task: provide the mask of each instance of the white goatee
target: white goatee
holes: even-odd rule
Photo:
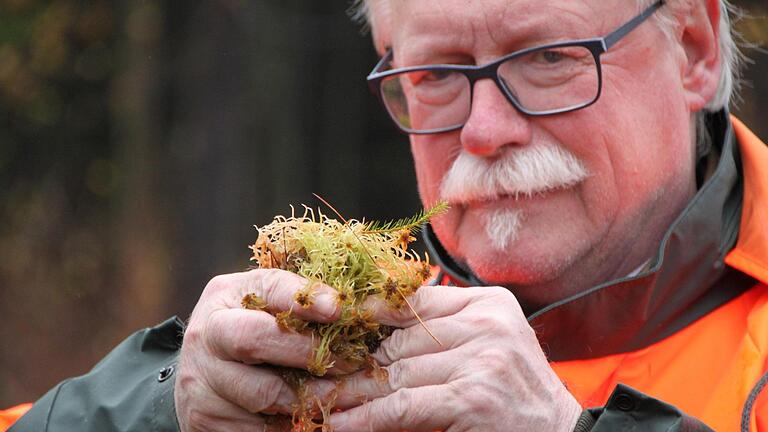
[[[487,210],[483,216],[483,220],[486,234],[490,242],[490,246],[494,249],[502,252],[506,250],[508,246],[514,242],[517,238],[522,219],[522,212],[516,209],[500,209]]]

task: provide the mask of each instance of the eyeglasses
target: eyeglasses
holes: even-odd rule
[[[603,37],[562,42],[533,47],[513,52],[483,66],[441,64],[407,67],[389,70],[393,56],[391,49],[374,68],[367,78],[371,91],[378,96],[395,123],[403,132],[411,134],[433,134],[461,129],[468,119],[471,111],[473,86],[476,81],[487,78],[493,80],[510,103],[519,111],[530,116],[545,116],[575,111],[594,104],[600,96],[602,85],[602,74],[600,56],[642,23],[664,4],[665,0],[658,0],[644,11],[611,33]]]

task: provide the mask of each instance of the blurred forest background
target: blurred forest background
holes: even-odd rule
[[[268,223],[273,215],[288,212],[289,203],[317,205],[310,193],[318,192],[349,217],[397,218],[419,209],[406,137],[396,132],[363,80],[377,59],[368,38],[347,16],[348,0],[208,0],[188,2],[160,1],[0,0],[0,320],[0,408],[39,397],[45,390],[66,377],[85,372],[115,344],[132,332],[175,314],[186,319],[206,282],[214,275],[246,269],[256,232],[252,225]],[[742,102],[736,112],[764,138],[768,138],[768,55],[754,49],[745,50],[754,63],[747,70]],[[758,45],[768,45],[768,5],[765,0],[735,1],[753,17],[737,23],[746,39]]]

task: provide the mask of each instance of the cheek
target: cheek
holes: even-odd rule
[[[411,148],[417,179],[419,192],[422,203],[425,207],[433,205],[439,200],[440,188],[442,180],[461,150],[458,132],[441,135],[429,136],[411,136]],[[460,208],[452,207],[447,212],[432,219],[431,224],[444,247],[460,258],[458,253],[456,233],[464,211]]]
[[[586,109],[570,113],[565,116],[542,117],[538,121],[535,140],[553,142],[566,149],[578,158],[586,167],[589,173],[587,178],[576,188],[574,198],[577,202],[570,209],[585,218],[588,225],[581,228],[594,230],[604,231],[612,222],[618,212],[622,198],[623,180],[616,166],[617,160],[623,157],[618,151],[626,142],[621,131],[613,127],[614,121],[612,112],[605,112],[598,104]]]
[[[674,176],[685,175],[680,164],[687,166],[693,157],[690,131],[688,127],[690,115],[680,94],[680,85],[672,78],[652,75],[648,77],[655,85],[645,85],[640,77],[631,75],[630,71],[607,64],[604,68],[606,76],[600,101],[589,108],[569,114],[568,122],[553,119],[551,124],[545,124],[546,129],[586,164],[591,175],[584,185],[581,196],[591,220],[599,224],[598,218],[609,218],[625,212],[631,212],[637,203],[653,198],[665,184],[669,184]],[[659,67],[669,74],[669,68]]]
[[[601,152],[596,149],[590,149],[584,160],[588,167],[590,175],[579,190],[583,211],[593,226],[603,226],[615,219],[622,197],[621,186],[617,178],[609,156],[605,151]]]
[[[460,260],[466,258],[459,246],[459,228],[464,215],[464,210],[456,208],[451,208],[445,213],[435,217],[430,222],[431,226],[438,237],[442,246],[454,257]]]
[[[442,179],[459,153],[461,147],[458,143],[458,133],[450,133],[450,134],[430,136],[411,136],[411,147],[421,200],[425,207],[435,204],[439,199],[439,192]]]
[[[674,98],[670,99],[660,94],[652,96],[652,100],[629,104],[629,108],[611,113],[607,113],[614,127],[609,131],[606,139],[606,153],[610,158],[610,163],[616,187],[621,193],[621,200],[629,202],[636,202],[637,198],[655,194],[660,186],[669,183],[675,176],[685,176],[684,168],[692,164],[692,138],[689,127],[689,115],[680,99]],[[649,108],[642,110],[630,108],[634,106],[644,106]],[[613,101],[612,106],[620,106],[618,101]],[[641,94],[638,98],[649,97]]]

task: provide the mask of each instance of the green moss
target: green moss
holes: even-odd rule
[[[371,313],[363,308],[364,301],[371,295],[382,297],[392,308],[411,307],[406,298],[414,293],[430,275],[429,260],[408,249],[408,244],[415,239],[412,233],[433,216],[445,210],[447,206],[442,203],[411,218],[384,224],[351,220],[338,221],[305,206],[302,216],[276,216],[270,224],[258,228],[258,238],[252,246],[254,260],[259,268],[275,268],[290,271],[307,279],[308,284],[293,297],[297,304],[307,308],[312,305],[315,287],[319,282],[337,290],[340,318],[332,323],[307,322],[297,317],[292,310],[275,314],[279,325],[288,331],[312,334],[317,344],[307,362],[307,371],[316,376],[324,376],[337,360],[346,366],[358,369],[367,366],[379,371],[370,355],[394,329],[375,322]],[[294,432],[309,432],[321,428],[311,419],[330,409],[329,402],[324,405],[307,396],[303,383],[309,375],[303,371],[285,371],[284,375],[289,383],[294,383],[301,402],[293,416]],[[252,293],[243,298],[243,307],[264,310],[266,304]],[[321,430],[329,430],[324,421]]]

